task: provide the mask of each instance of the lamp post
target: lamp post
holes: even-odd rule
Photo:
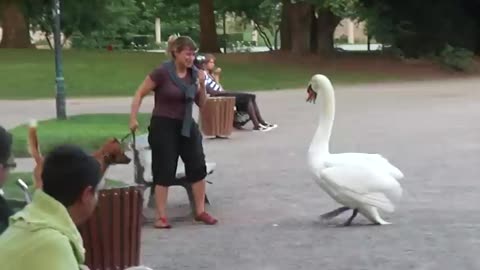
[[[63,72],[62,60],[61,49],[61,41],[60,36],[61,32],[60,25],[60,0],[53,0],[53,5],[52,10],[54,18],[54,38],[55,60],[55,66],[56,80],[55,78],[56,86],[56,112],[57,118],[62,120],[66,119],[66,109],[64,81]]]

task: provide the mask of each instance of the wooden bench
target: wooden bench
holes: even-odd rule
[[[100,190],[98,196],[98,203],[94,212],[87,222],[79,227],[86,251],[86,259],[85,264],[92,270],[123,269],[134,266],[139,266],[140,262],[140,251],[143,198],[141,191],[138,187],[124,187],[118,188]]]
[[[202,132],[204,136],[210,136],[224,138],[228,138],[231,134],[233,130],[233,126],[235,111],[235,97],[208,97],[206,103],[199,111],[199,125]]]

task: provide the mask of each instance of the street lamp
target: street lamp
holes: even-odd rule
[[[60,25],[60,0],[53,0],[53,5],[52,10],[54,18],[54,43],[55,55],[56,89],[56,111],[57,119],[66,119],[66,109],[64,81],[63,72],[61,52],[61,47],[60,32],[61,34]]]

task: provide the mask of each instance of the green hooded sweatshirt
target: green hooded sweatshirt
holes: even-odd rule
[[[29,270],[33,269],[44,270],[78,270],[83,263],[85,258],[85,252],[81,236],[77,228],[73,222],[67,210],[63,205],[41,190],[37,190],[34,195],[31,203],[22,210],[10,217],[9,227],[0,237],[0,268],[3,270]]]

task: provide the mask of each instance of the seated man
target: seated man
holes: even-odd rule
[[[210,54],[206,54],[203,60],[199,64],[199,68],[203,69],[207,75],[205,81],[207,93],[212,96],[232,96],[236,98],[236,105],[237,111],[242,112],[246,112],[249,116],[254,126],[254,130],[263,131],[268,131],[278,126],[275,124],[270,124],[265,121],[261,115],[258,107],[256,101],[256,95],[247,93],[239,92],[226,92],[218,82],[218,75],[214,74],[215,72],[215,59],[214,55]],[[240,128],[240,126],[235,126],[236,128]]]
[[[10,217],[10,224],[6,231],[0,236],[0,263],[1,269],[27,270],[36,269],[63,270],[78,270],[84,262],[85,254],[82,238],[76,226],[85,222],[93,212],[96,206],[97,198],[97,192],[101,178],[100,164],[94,158],[75,146],[64,145],[55,148],[46,156],[41,176],[43,181],[43,190],[39,189],[35,191],[32,202],[23,209]]]
[[[0,128],[0,188],[2,188],[4,183],[8,176],[9,169],[15,166],[9,160],[11,154],[12,138],[11,134],[6,131],[1,125]],[[8,205],[6,201],[0,193],[0,235],[8,226],[8,221],[9,217],[13,214],[13,212]]]

